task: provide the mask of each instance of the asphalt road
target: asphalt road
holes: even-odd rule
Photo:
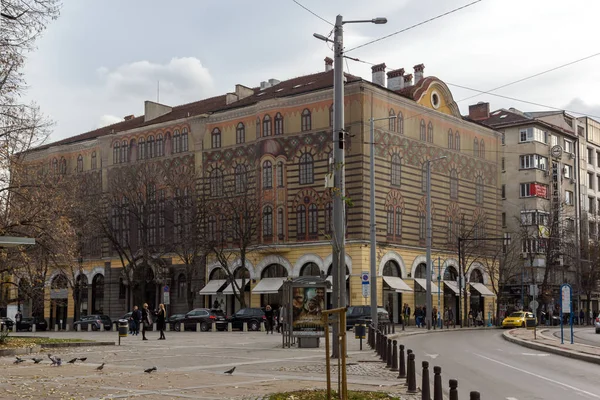
[[[582,328],[574,327],[574,342],[594,346],[600,346],[600,334],[596,334],[594,326],[589,326]],[[570,343],[570,327],[566,326],[563,332],[563,339],[565,343]],[[555,337],[560,339],[561,335],[560,329],[553,329],[552,333]]]
[[[483,400],[529,400],[600,399],[600,384],[598,380],[597,366],[589,363],[533,350],[507,342],[501,337],[502,331],[472,331],[441,333],[418,335],[402,338],[400,342],[415,352],[418,371],[422,361],[429,361],[431,371],[435,365],[442,366],[442,379],[447,393],[449,379],[458,379],[459,399],[467,399],[470,391],[479,391]]]

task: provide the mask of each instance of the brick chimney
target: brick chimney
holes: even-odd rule
[[[408,87],[413,85],[412,82],[413,75],[411,74],[407,74],[409,75],[404,75],[404,87]]]
[[[124,120],[127,121],[134,119],[136,117],[133,115],[128,115],[124,117]]]
[[[424,77],[424,64],[419,64],[414,66],[415,85],[419,83]]]
[[[325,63],[325,71],[327,72],[332,70],[333,68],[333,59],[329,58],[331,57],[327,57],[324,59]]]
[[[475,121],[479,121],[484,120],[489,118],[490,112],[490,107],[488,102],[480,102],[473,105],[469,105],[469,118]]]
[[[391,71],[387,73],[387,88],[393,90],[398,90],[403,88],[404,80],[403,81],[403,76],[405,72],[403,68],[400,69]]]
[[[385,87],[385,70],[386,66],[385,63],[381,63],[372,67],[372,83]]]

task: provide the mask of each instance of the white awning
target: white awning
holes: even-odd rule
[[[426,279],[422,278],[414,278],[414,281],[425,290],[426,290]],[[438,291],[438,287],[432,280],[431,284],[431,288],[432,294],[436,294]]]
[[[481,294],[481,296],[486,297],[495,297],[494,293],[487,288],[484,284],[480,283],[470,283],[471,287]]]
[[[387,276],[383,276],[383,280],[394,290],[397,292],[401,293],[406,292],[411,292],[413,291],[401,278],[397,277]]]
[[[256,285],[252,291],[253,294],[277,294],[282,286],[284,281],[288,278],[277,277],[279,278],[265,278],[261,279],[257,285]]]
[[[234,295],[233,283],[231,283],[221,292],[225,295]],[[246,291],[242,287],[242,279],[237,279],[235,280],[236,284],[236,292],[240,293],[239,292],[241,288],[242,291]],[[245,279],[245,281],[246,287],[249,283],[251,279]]]
[[[459,295],[459,291],[457,282],[453,281],[443,281],[445,285],[455,293],[455,295]]]
[[[333,284],[333,276],[331,275],[326,277],[326,280],[331,283],[331,287],[327,289],[327,292],[332,292]],[[349,278],[349,275],[346,275],[346,282]]]
[[[219,292],[220,292],[222,288],[226,283],[227,281],[224,279],[215,279],[209,281],[204,288],[199,291],[200,296],[201,295],[215,295]]]

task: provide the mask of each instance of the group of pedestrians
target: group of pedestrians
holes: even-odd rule
[[[481,310],[477,311],[469,310],[468,317],[468,326],[482,326],[484,325],[483,314]]]
[[[153,316],[157,317],[156,318],[157,329],[160,333],[158,340],[165,340],[164,331],[166,327],[166,312],[164,304],[159,304],[159,309],[154,311],[149,310],[147,303],[144,303],[142,309],[140,310],[137,305],[133,308],[131,316],[129,320],[129,334],[133,336],[139,335],[141,326],[142,340],[147,340],[146,333],[147,329],[151,327],[153,323]]]
[[[280,308],[274,309],[268,304],[265,308],[266,328],[266,333],[269,334],[269,332],[273,335],[274,328],[280,334],[280,325],[279,320]]]

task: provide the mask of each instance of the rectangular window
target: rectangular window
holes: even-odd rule
[[[502,157],[501,162],[501,168],[502,172],[505,172],[505,157]]]
[[[504,184],[502,184],[501,189],[502,199],[506,199],[506,185]]]
[[[558,137],[553,135],[552,136],[551,134],[550,139],[551,146],[555,146],[558,145]]]
[[[387,234],[388,236],[392,236],[394,232],[394,213],[392,208],[389,208],[387,211]]]
[[[535,141],[547,144],[548,142],[548,132],[542,130],[538,128],[528,127],[530,128],[525,128],[520,130],[519,137],[519,143],[523,143]]]
[[[594,174],[588,172],[587,175],[588,179],[587,180],[588,188],[592,190],[594,189]],[[570,176],[566,176],[566,172],[564,176],[570,178]],[[565,170],[566,168],[568,166],[565,166]]]
[[[565,179],[566,178],[571,178],[573,175],[573,171],[572,166],[568,165],[565,165],[563,169]]]
[[[600,167],[600,152],[596,152],[596,166]]]
[[[566,221],[566,227],[567,231],[571,231],[570,232],[574,231],[574,219],[570,218],[567,218]]]
[[[600,199],[597,199],[597,204],[596,209],[598,214],[600,214]]]
[[[535,154],[530,154],[528,155],[524,155],[520,156],[520,169],[536,169],[547,170],[548,165],[548,161],[547,157],[545,157]]]
[[[597,175],[596,178],[597,184],[596,186],[599,191],[600,189],[600,175]]]
[[[573,193],[574,192],[566,190],[568,191],[565,191],[565,204],[569,205],[573,205]]]
[[[504,131],[501,135],[501,144],[504,145],[505,145],[505,135]]]
[[[594,163],[593,157],[595,152],[592,148],[587,148],[587,163],[593,165]]]
[[[587,203],[589,213],[594,214],[596,213],[596,208],[595,210],[596,204],[596,199],[593,197],[588,197],[587,201],[588,205]]]
[[[521,183],[520,186],[520,197],[530,197],[532,196],[531,191],[531,186],[533,186],[529,183]]]
[[[506,214],[504,211],[501,215],[502,219],[502,227],[506,227]]]
[[[573,142],[569,140],[565,139],[564,142],[564,151],[567,153],[571,153],[571,155],[574,151],[573,150]]]

